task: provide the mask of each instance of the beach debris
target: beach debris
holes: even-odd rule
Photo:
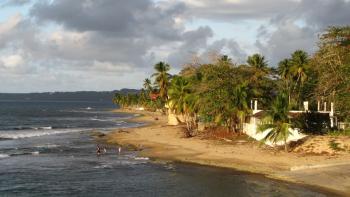
[[[127,130],[119,129],[118,132],[121,133],[131,133]]]
[[[232,142],[232,140],[225,138],[218,138],[227,142]]]

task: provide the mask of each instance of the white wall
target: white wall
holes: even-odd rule
[[[249,136],[259,141],[265,138],[265,137],[269,132],[272,129],[268,129],[263,132],[256,132],[258,131],[257,126],[257,124],[251,123],[245,123],[244,126],[243,132]],[[288,136],[287,143],[292,141],[296,141],[303,138],[307,136],[301,133],[296,129],[289,128],[289,130],[291,133],[292,134]],[[264,143],[270,146],[280,145],[284,145],[284,141],[279,141],[275,144],[269,140]]]

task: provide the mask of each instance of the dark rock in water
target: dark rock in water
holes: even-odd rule
[[[106,134],[98,131],[95,131],[91,133],[91,136],[101,138],[106,136]]]
[[[121,129],[119,129],[118,132],[121,133],[131,133],[129,131]]]

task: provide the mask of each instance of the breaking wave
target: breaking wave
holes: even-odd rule
[[[62,134],[67,133],[78,132],[86,130],[87,129],[54,129],[50,128],[52,129],[36,129],[21,131],[4,131],[0,132],[0,138],[3,139],[16,139],[27,138],[43,136],[47,135],[51,135]]]

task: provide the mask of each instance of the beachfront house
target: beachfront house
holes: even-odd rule
[[[340,126],[339,125],[337,118],[334,114],[334,103],[330,103],[330,111],[327,110],[327,102],[323,102],[323,109],[321,109],[321,105],[318,101],[317,111],[309,111],[309,104],[306,100],[304,103],[304,109],[299,111],[293,110],[289,112],[289,117],[296,118],[302,116],[302,115],[307,116],[313,116],[322,117],[324,121],[323,123],[317,122],[308,121],[308,124],[328,124],[326,125],[320,125],[323,126],[332,128]],[[260,141],[265,138],[265,136],[269,133],[269,129],[259,133],[258,128],[262,121],[266,111],[258,109],[258,100],[256,99],[251,101],[252,114],[244,125],[244,133],[253,138]],[[289,128],[290,134],[287,140],[287,144],[292,141],[297,141],[307,136],[301,132],[299,128]],[[284,141],[280,141],[274,144],[270,141],[266,141],[265,143],[270,146],[279,145],[284,145]]]

